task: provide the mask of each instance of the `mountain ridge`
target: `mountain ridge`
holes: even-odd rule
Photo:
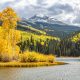
[[[35,16],[33,16],[30,18],[29,19],[23,18],[22,19],[19,23],[20,25],[29,26],[30,26],[36,29],[41,30],[47,33],[48,35],[60,37],[65,37],[65,36],[70,34],[76,31],[80,30],[80,27],[74,25],[68,24],[54,18],[55,17],[51,17],[44,15],[46,16],[33,15]]]

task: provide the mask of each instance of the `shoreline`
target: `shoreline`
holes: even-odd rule
[[[32,67],[36,67],[45,66],[49,66],[62,65],[68,64],[69,63],[59,62],[50,63],[46,62],[34,62],[28,63],[30,62],[25,63],[21,62],[0,62],[0,67],[29,67],[27,68]]]
[[[66,59],[64,58],[69,59],[69,58],[72,59],[79,59],[80,57],[56,57],[56,59],[59,58]]]

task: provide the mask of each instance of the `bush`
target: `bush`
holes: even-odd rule
[[[20,61],[23,62],[37,62],[37,56],[36,58],[37,54],[33,52],[27,52],[25,53],[20,55]]]
[[[55,56],[51,55],[49,55],[47,56],[48,60],[47,58],[48,62],[52,62],[51,63],[55,61]]]
[[[51,63],[55,61],[55,56],[51,55],[46,55],[34,52],[30,52],[28,51],[24,53],[19,55],[19,60],[22,62],[51,62]]]
[[[1,61],[4,62],[8,62],[12,60],[12,55],[8,53],[5,53],[1,54]]]

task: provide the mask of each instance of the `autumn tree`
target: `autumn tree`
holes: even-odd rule
[[[16,30],[17,22],[19,19],[19,18],[15,12],[12,8],[9,7],[5,9],[1,12],[0,13],[0,22],[2,23],[2,27],[3,35],[0,35],[3,37],[0,39],[6,40],[7,43],[6,48],[7,50],[11,49],[12,52],[9,53],[12,54],[12,55],[14,59],[14,55],[15,57],[18,52],[19,54],[19,48],[16,44],[19,42],[20,38],[20,32]],[[7,52],[3,50],[5,52],[0,52],[3,54],[4,53],[8,53],[8,50]],[[1,45],[1,44],[0,43],[0,45]],[[10,49],[10,47],[11,47],[11,48]]]

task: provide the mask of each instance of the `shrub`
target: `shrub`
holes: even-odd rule
[[[51,62],[51,63],[55,61],[55,56],[51,55],[46,55],[34,52],[25,51],[27,52],[24,53],[19,55],[19,60],[22,62]]]
[[[51,55],[49,55],[47,56],[48,60],[47,58],[48,62],[52,62],[51,63],[55,61],[55,56]]]
[[[20,59],[22,60],[19,61],[24,62],[37,62],[37,58],[36,55],[37,57],[36,53],[32,52],[25,52],[25,53],[20,55]]]
[[[12,55],[4,53],[4,54],[1,55],[1,61],[6,62],[8,62],[12,60]]]
[[[47,56],[44,55],[39,53],[35,53],[37,54],[36,58],[37,56],[37,61],[40,62],[46,62],[47,60]]]

